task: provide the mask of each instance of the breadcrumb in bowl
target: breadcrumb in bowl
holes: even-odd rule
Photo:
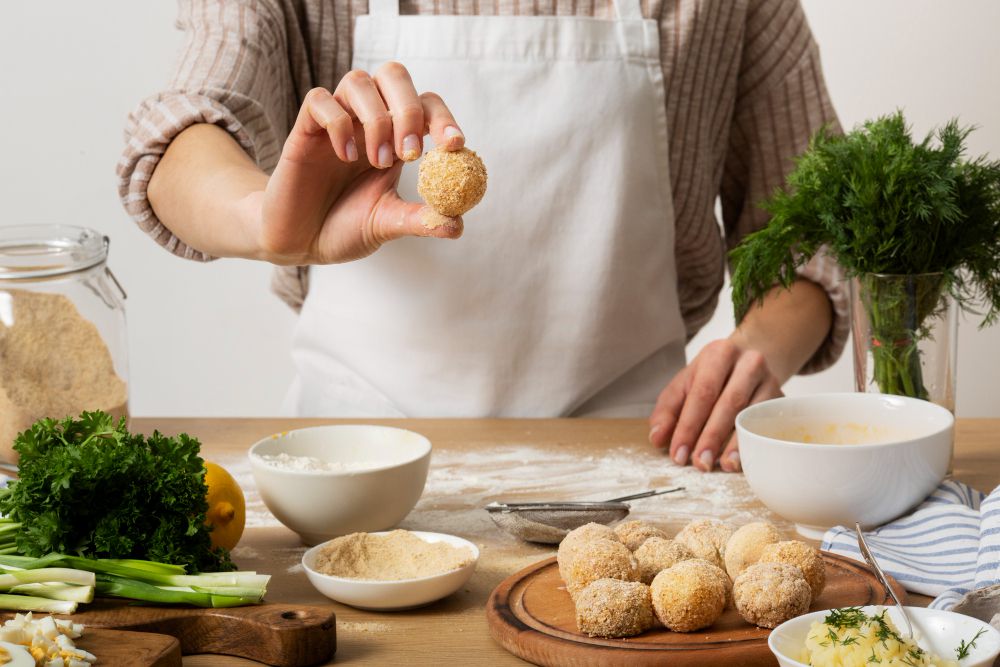
[[[475,152],[465,148],[455,151],[449,151],[439,147],[425,154],[419,165],[417,189],[420,195],[428,205],[442,215],[449,217],[461,216],[480,202],[486,192],[487,180],[487,172],[484,164]]]

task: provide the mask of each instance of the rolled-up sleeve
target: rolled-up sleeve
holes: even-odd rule
[[[748,17],[737,101],[733,119],[721,190],[722,212],[728,248],[732,248],[747,234],[768,224],[768,213],[760,207],[760,202],[784,184],[785,175],[794,167],[794,158],[807,148],[811,136],[825,124],[839,131],[835,113],[824,83],[818,51],[798,0],[767,0],[758,4]],[[842,269],[823,251],[798,269],[799,276],[820,285],[829,296],[833,312],[833,325],[825,341],[800,372],[812,373],[830,366],[841,354],[849,334],[849,306],[848,289]]]
[[[263,0],[180,0],[177,25],[186,35],[169,84],[165,90],[142,101],[128,118],[125,130],[125,147],[117,166],[119,195],[129,216],[156,241],[172,253],[189,259],[205,261],[212,258],[181,241],[158,220],[148,201],[147,188],[154,170],[172,140],[186,128],[199,123],[215,124],[229,133],[266,172],[274,168],[295,111],[293,85],[286,52],[287,44],[285,25],[280,8]]]

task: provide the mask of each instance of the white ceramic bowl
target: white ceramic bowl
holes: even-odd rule
[[[944,479],[952,454],[954,417],[948,410],[923,400],[880,394],[846,393],[777,398],[745,408],[735,419],[742,466],[751,489],[769,509],[795,523],[800,534],[819,540],[826,529],[835,525],[853,526],[857,520],[865,527],[878,526],[905,513],[924,499]],[[820,444],[861,442],[866,444]]]
[[[960,667],[989,667],[1000,653],[1000,632],[980,620],[954,612],[907,606],[906,610],[920,646],[946,660],[956,660],[956,649],[962,641],[969,642],[981,629],[985,629],[968,653],[959,663]],[[809,667],[800,661],[810,626],[815,621],[821,621],[828,614],[827,610],[806,614],[789,620],[775,628],[769,636],[768,645],[782,667]],[[897,607],[862,607],[866,614],[880,613],[885,608],[894,624],[905,633],[905,626]]]
[[[431,443],[426,437],[408,430],[382,426],[360,425],[329,425],[295,430],[264,438],[249,449],[250,464],[258,489],[265,504],[278,520],[299,534],[305,544],[312,545],[344,534],[384,530],[395,526],[412,510],[423,492],[431,456]],[[295,456],[308,456],[327,463],[346,466],[374,463],[374,467],[355,470],[329,471],[285,470],[268,463],[260,457],[283,453]]]
[[[410,531],[414,535],[430,543],[443,541],[453,546],[470,548],[474,555],[473,561],[463,567],[443,574],[423,578],[394,581],[374,581],[343,578],[319,573],[314,568],[316,555],[325,544],[320,544],[308,550],[303,556],[302,563],[309,580],[320,593],[336,601],[361,609],[387,611],[403,610],[425,605],[445,597],[457,591],[467,582],[474,572],[480,553],[475,544],[459,537],[441,533]]]

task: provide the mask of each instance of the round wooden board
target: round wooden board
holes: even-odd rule
[[[673,667],[714,665],[741,666],[772,666],[778,664],[766,645],[770,630],[748,625],[734,609],[727,609],[719,620],[709,628],[693,633],[677,633],[658,627],[639,636],[625,639],[606,639],[589,637],[577,631],[574,606],[559,575],[555,557],[528,567],[501,582],[491,594],[487,607],[488,623],[492,637],[508,651],[529,662],[549,667],[634,667],[669,664]],[[821,552],[826,564],[827,584],[821,595],[812,604],[811,611],[840,607],[892,603],[890,598],[865,564],[827,552]],[[905,591],[893,580],[896,593],[905,603]]]

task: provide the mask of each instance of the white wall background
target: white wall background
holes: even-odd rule
[[[33,222],[58,222],[90,226],[112,236],[111,266],[128,291],[133,414],[140,415],[212,415],[257,416],[276,414],[291,376],[288,348],[294,315],[268,293],[269,267],[231,260],[200,265],[174,258],[154,245],[129,222],[117,200],[114,169],[122,143],[121,132],[125,116],[136,103],[165,82],[180,36],[174,29],[174,2],[110,0],[98,3],[60,2],[0,2],[0,222],[0,226]],[[990,0],[943,3],[936,0],[803,0],[822,53],[828,85],[843,124],[848,127],[866,118],[904,108],[918,135],[954,116],[981,127],[970,139],[972,153],[1000,154],[1000,3]],[[964,416],[1000,416],[994,378],[1000,376],[1000,327],[981,332],[967,317],[959,333],[958,413]],[[819,375],[793,379],[785,389],[791,393],[852,389],[850,360],[846,354],[835,367]],[[727,334],[732,324],[725,293],[717,317],[688,347],[691,356],[708,340]]]

